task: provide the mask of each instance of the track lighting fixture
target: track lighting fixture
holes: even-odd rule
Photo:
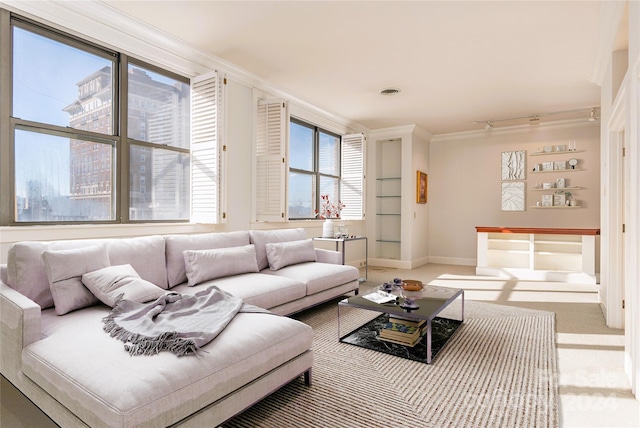
[[[473,123],[484,125],[484,130],[490,130],[494,128],[496,122],[512,122],[520,120],[528,120],[530,125],[537,125],[541,123],[541,118],[545,118],[549,116],[560,115],[565,115],[569,119],[576,119],[583,114],[589,112],[587,119],[588,121],[593,122],[598,120],[597,113],[599,107],[591,107],[589,108],[568,110],[544,113],[540,113],[524,116],[505,118],[494,119],[474,121]]]

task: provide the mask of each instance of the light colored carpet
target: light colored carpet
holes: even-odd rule
[[[338,342],[337,305],[334,301],[302,313],[296,317],[314,328],[313,386],[307,388],[301,379],[297,379],[225,424],[224,428],[243,427],[513,427],[558,427],[557,368],[555,342],[555,317],[554,313],[469,301],[465,302],[465,322],[430,365],[404,359]],[[341,331],[345,334],[352,324],[356,325],[376,316],[373,312],[346,308],[341,310]],[[459,314],[460,307],[451,306],[451,314]]]

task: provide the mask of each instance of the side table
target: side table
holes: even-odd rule
[[[365,282],[368,278],[368,238],[365,236],[355,236],[353,237],[334,238],[314,237],[313,240],[316,241],[335,242],[335,251],[340,251],[342,256],[342,264],[345,265],[345,248],[346,242],[352,241],[365,240],[365,278],[359,278],[359,282]],[[339,247],[342,243],[341,250]]]

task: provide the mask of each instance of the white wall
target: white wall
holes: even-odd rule
[[[430,143],[429,190],[429,260],[433,263],[476,265],[476,226],[532,227],[585,228],[600,228],[600,171],[599,124],[585,121],[578,123],[572,122],[513,127],[505,130],[496,127],[491,131],[484,131],[434,136]],[[501,152],[525,150],[527,170],[525,184],[526,191],[525,212],[505,212],[501,210]],[[567,185],[583,187],[571,193],[580,201],[581,209],[539,209],[531,208],[541,197],[542,192],[529,190],[538,182],[554,181],[561,176],[567,179]],[[579,158],[582,171],[532,174],[533,164],[548,160],[566,160],[572,157]],[[530,157],[530,153],[539,151],[543,146],[569,144],[575,141],[578,152],[573,154]]]
[[[640,398],[640,300],[640,182],[640,1],[608,2],[603,5],[603,14],[617,18],[601,24],[601,32],[606,36],[600,42],[598,51],[603,54],[597,58],[600,72],[596,81],[601,85],[602,127],[602,256],[603,266],[601,280],[602,294],[607,325],[614,328],[625,328],[625,368],[636,398]],[[618,31],[625,6],[628,7],[627,31],[628,45],[627,59],[621,58],[621,52],[612,52],[612,40]],[[626,148],[626,156],[622,156],[621,147]],[[622,224],[626,224],[626,232],[622,233]],[[625,310],[620,303],[626,301]]]

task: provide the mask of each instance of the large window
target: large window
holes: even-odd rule
[[[27,20],[3,10],[0,39],[12,41],[2,44],[2,57],[11,59],[0,64],[2,75],[12,77],[2,80],[0,104],[11,107],[1,111],[0,123],[9,130],[0,143],[0,158],[9,159],[12,174],[3,174],[0,183],[0,202],[13,208],[1,210],[0,225],[37,223],[159,221],[184,221],[189,219],[190,171],[190,88],[188,79]]]
[[[331,202],[337,202],[340,198],[341,142],[340,136],[299,120],[292,118],[290,122],[289,165],[289,182],[288,208],[290,219],[313,219],[320,204],[320,195],[329,195]]]

